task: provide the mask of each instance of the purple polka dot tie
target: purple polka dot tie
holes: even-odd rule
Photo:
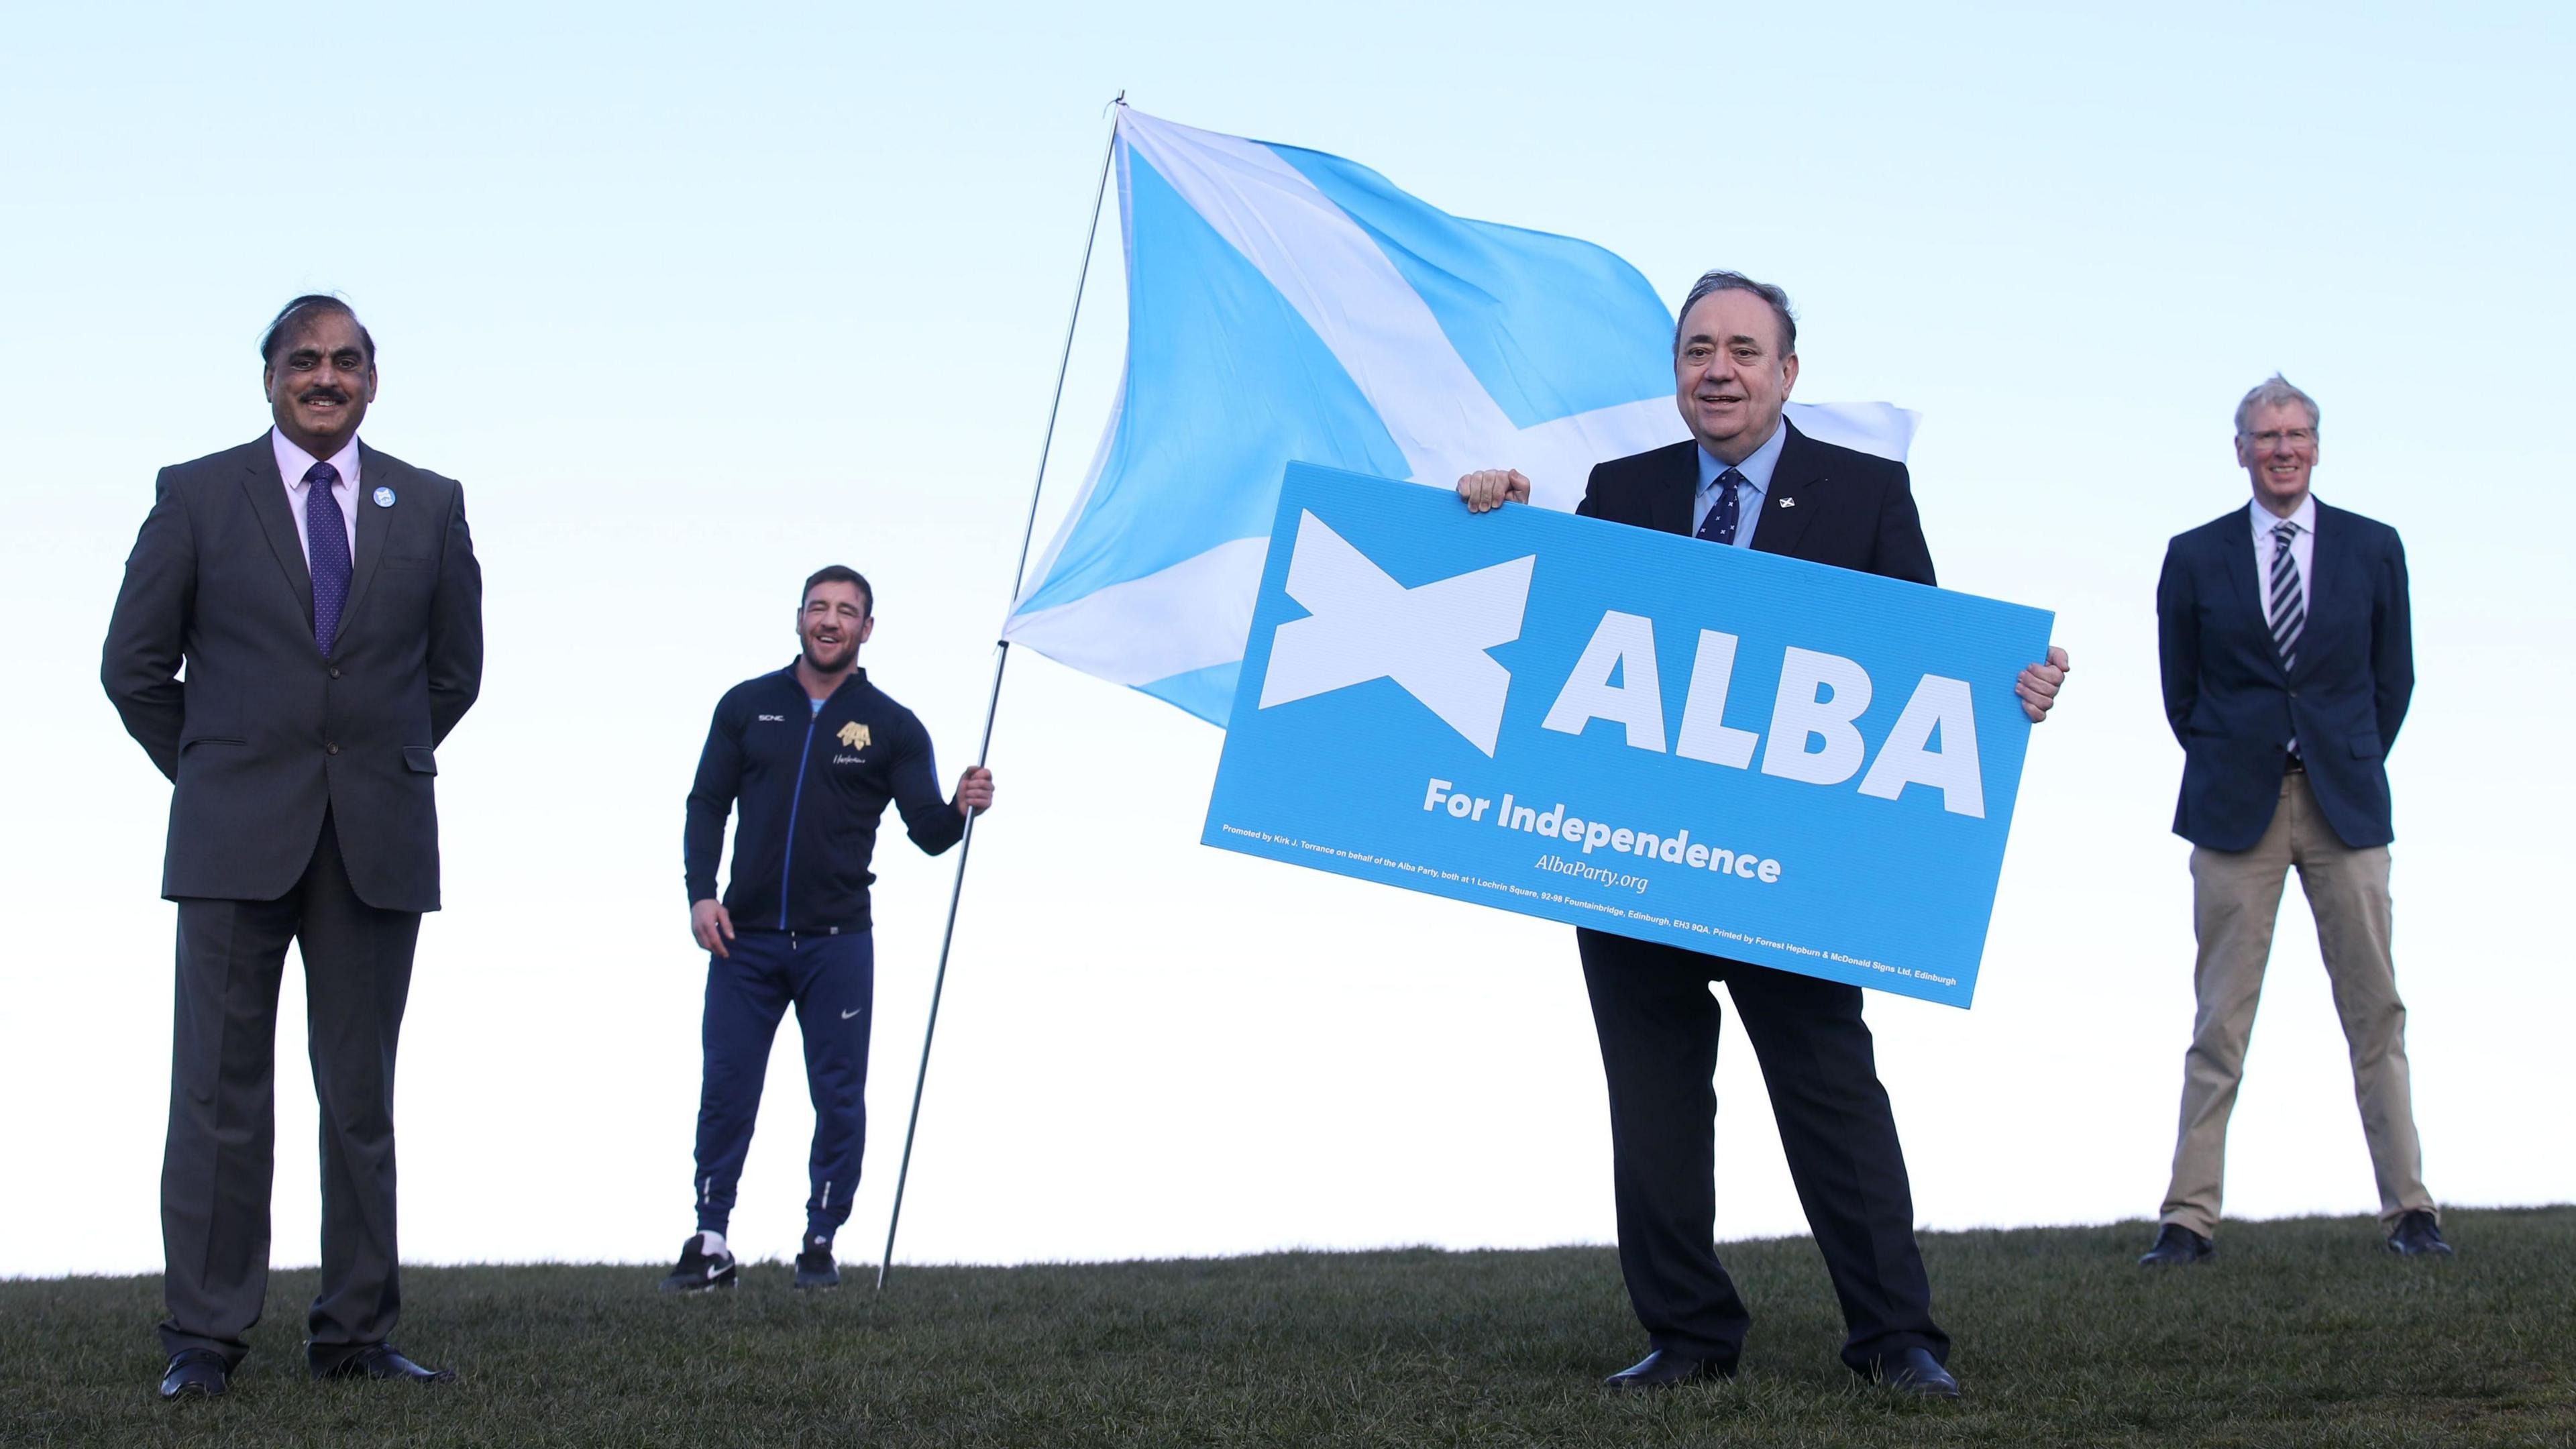
[[[1736,468],[1728,467],[1719,476],[1722,492],[1697,531],[1696,537],[1730,546],[1734,543],[1740,526],[1740,508],[1739,487],[1749,482]]]
[[[332,649],[340,619],[348,598],[352,569],[345,519],[334,493],[340,475],[326,462],[315,464],[305,475],[307,490],[305,515],[307,552],[313,588],[313,622],[315,642],[326,657]]]

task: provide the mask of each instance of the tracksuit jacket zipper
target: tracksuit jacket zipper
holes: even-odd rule
[[[781,898],[778,929],[784,931],[788,929],[790,883],[792,878],[793,845],[798,811],[801,804],[802,783],[810,763],[812,735],[822,713],[809,704],[810,716],[801,754],[796,782],[791,794],[791,808],[787,828],[786,844],[782,859],[780,881]]]

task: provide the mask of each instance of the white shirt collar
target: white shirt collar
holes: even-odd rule
[[[355,434],[328,460],[319,459],[288,439],[273,424],[271,437],[274,453],[282,479],[291,493],[300,495],[306,486],[305,476],[315,463],[326,461],[336,470],[340,480],[334,491],[344,495],[355,492],[359,474],[359,450]]]
[[[1759,508],[1759,499],[1765,496],[1784,447],[1788,427],[1785,417],[1776,424],[1771,436],[1741,463],[1733,465],[1755,496],[1754,507]],[[1706,493],[1715,489],[1719,478],[1728,465],[1719,460],[1702,445],[1697,449],[1700,493]]]
[[[2268,544],[2277,523],[2286,521],[2296,525],[2301,538],[2314,537],[2317,505],[2312,491],[2303,497],[2297,509],[2285,519],[2276,515],[2258,499],[2249,500],[2249,510],[2253,533],[2258,544]]]

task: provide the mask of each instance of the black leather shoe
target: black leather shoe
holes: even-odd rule
[[[158,1391],[163,1400],[219,1397],[227,1391],[229,1368],[222,1354],[210,1349],[185,1349],[170,1358]]]
[[[2163,1224],[2151,1249],[2138,1259],[2138,1265],[2146,1268],[2180,1266],[2201,1263],[2215,1256],[2213,1240],[2176,1224]]]
[[[425,1384],[451,1382],[457,1377],[453,1370],[428,1368],[413,1361],[388,1344],[377,1344],[361,1350],[331,1367],[314,1371],[317,1379],[337,1379],[399,1380]]]
[[[1919,1346],[1900,1350],[1873,1360],[1869,1376],[1872,1382],[1887,1390],[1927,1398],[1957,1398],[1961,1392],[1957,1381],[1929,1351]]]
[[[2402,1256],[2454,1256],[2454,1250],[2441,1236],[2434,1213],[2415,1209],[2403,1214],[2388,1236],[2387,1245],[2390,1250]]]
[[[1614,1390],[1649,1390],[1671,1388],[1687,1383],[1734,1378],[1736,1370],[1733,1362],[1685,1356],[1661,1349],[1652,1352],[1642,1361],[1605,1379],[1604,1386]]]

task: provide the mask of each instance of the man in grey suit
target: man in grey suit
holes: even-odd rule
[[[393,1088],[396,1050],[421,914],[440,907],[433,752],[477,697],[482,663],[481,584],[457,483],[364,446],[356,434],[378,387],[373,339],[339,298],[306,295],[282,309],[260,344],[274,428],[252,443],[164,469],[127,566],[103,651],[102,682],[128,730],[174,786],[161,894],[179,906],[172,1091],[161,1195],[165,1251],[164,1398],[222,1394],[262,1308],[269,1250],[275,1016],[287,944],[297,941],[305,965],[312,1066],[321,1115],[322,1285],[309,1313],[308,1363],[316,1376],[439,1381],[454,1375],[415,1364],[387,1343],[398,1314]]]

